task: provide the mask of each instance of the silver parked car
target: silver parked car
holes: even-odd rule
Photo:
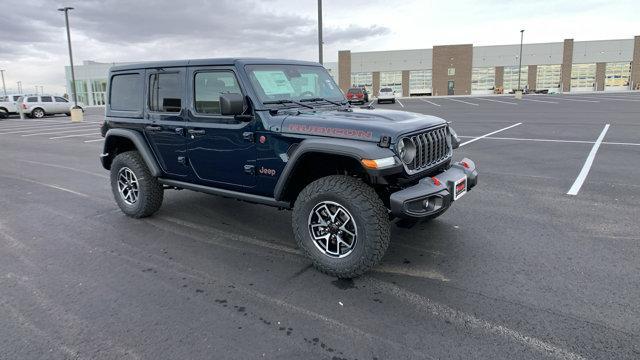
[[[70,115],[71,109],[73,107],[73,103],[62,97],[49,95],[27,95],[18,101],[18,105],[22,107],[22,111],[30,117],[41,118],[46,115],[59,114],[65,114]],[[78,106],[83,110],[84,105],[78,102]]]

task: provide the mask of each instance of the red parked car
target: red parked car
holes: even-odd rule
[[[359,103],[363,104],[368,101],[368,95],[367,91],[363,88],[349,88],[346,94],[347,100],[351,103]]]

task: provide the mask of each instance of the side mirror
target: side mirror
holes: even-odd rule
[[[219,99],[220,105],[221,115],[242,115],[244,111],[245,105],[245,100],[243,94],[231,93],[226,94],[222,94]]]
[[[461,141],[459,137],[455,131],[450,127],[449,126],[449,130],[451,135],[451,141],[452,149],[457,149],[460,145]]]

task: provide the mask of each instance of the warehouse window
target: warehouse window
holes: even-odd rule
[[[561,65],[538,65],[537,70],[537,89],[542,90],[546,89],[551,90],[557,90],[560,88],[561,78]]]
[[[428,94],[432,93],[432,69],[426,70],[418,70],[410,71],[409,76],[409,86],[410,94]]]
[[[571,72],[571,89],[595,89],[596,63],[592,63],[590,64],[573,64]]]
[[[511,66],[509,67],[505,66],[504,69],[503,87],[505,92],[513,91],[518,88],[518,66]],[[523,66],[520,70],[520,87],[524,88],[528,81],[528,66]]]
[[[359,72],[357,73],[352,73],[351,76],[351,83],[353,87],[364,87],[369,90],[373,89],[372,88],[372,73],[370,72]]]
[[[402,71],[390,71],[388,72],[380,72],[380,88],[387,87],[393,88],[391,89],[401,96],[402,90]]]
[[[495,67],[483,67],[481,68],[472,68],[472,84],[471,89],[476,91],[481,90],[493,90],[495,85]]]
[[[605,80],[605,87],[628,87],[630,78],[631,66],[630,62],[620,62],[616,63],[606,63]]]

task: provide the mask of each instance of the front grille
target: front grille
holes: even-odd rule
[[[415,144],[416,150],[416,155],[414,161],[406,166],[412,172],[420,171],[443,161],[451,155],[451,148],[448,131],[446,127],[440,127],[435,129],[431,129],[424,132],[407,136]]]

